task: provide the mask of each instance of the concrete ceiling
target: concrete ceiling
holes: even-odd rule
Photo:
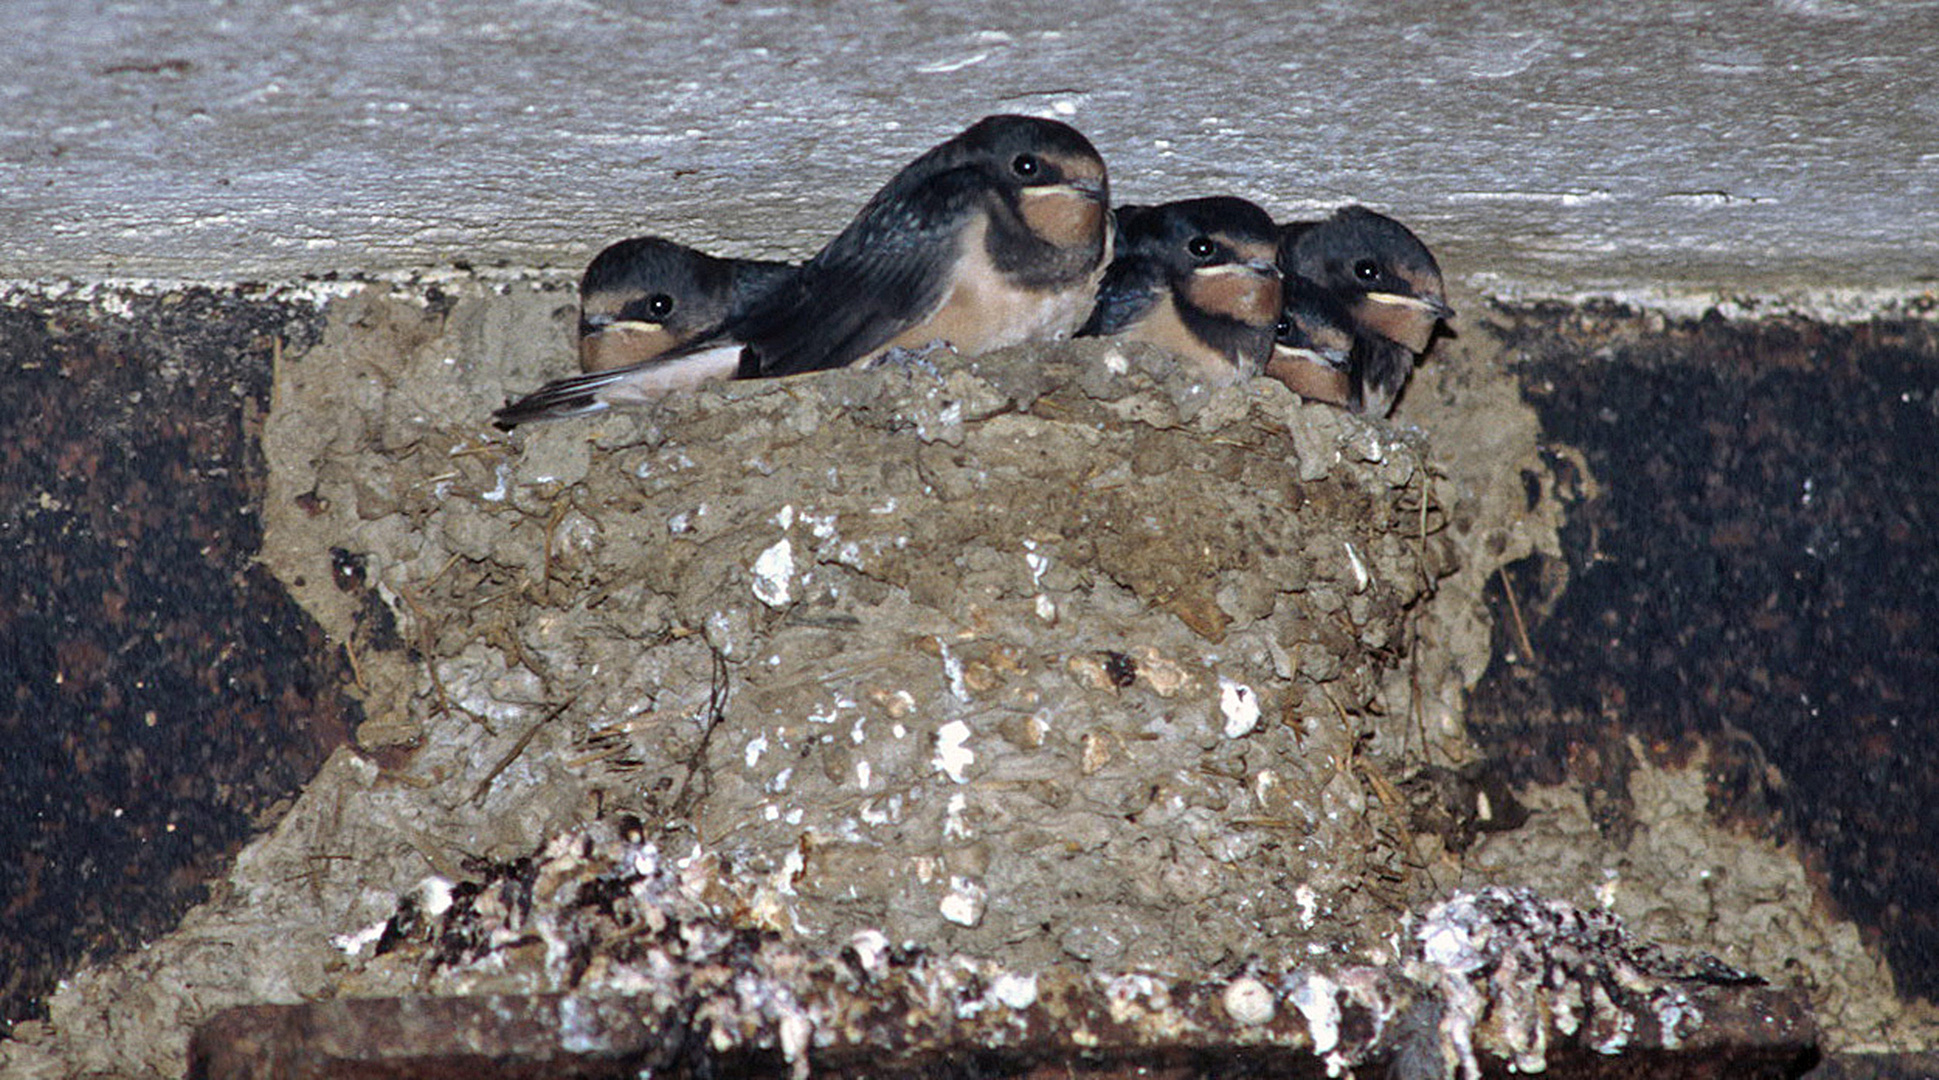
[[[512,0],[491,4],[194,0],[76,5],[69,0],[14,0],[0,61],[0,278],[141,277],[280,280],[325,270],[383,272],[452,265],[577,268],[608,240],[653,231],[728,254],[803,255],[818,246],[905,160],[986,112],[1060,115],[1086,132],[1105,154],[1121,201],[1237,192],[1288,218],[1359,200],[1409,221],[1470,287],[1518,295],[1649,288],[1755,293],[1844,288],[1930,294],[1939,275],[1939,3],[1820,0],[1462,4],[1175,2],[889,4],[844,0],[788,6],[721,0]]]

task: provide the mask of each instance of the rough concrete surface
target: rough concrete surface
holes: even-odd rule
[[[135,296],[112,318],[86,300],[0,307],[0,350],[6,369],[0,431],[0,683],[7,687],[0,728],[0,1016],[44,994],[80,959],[134,946],[171,928],[252,834],[277,816],[359,718],[324,656],[332,651],[319,629],[260,563],[264,463],[259,436],[278,342],[305,349],[322,330],[321,313],[309,302],[275,303],[220,288]]]
[[[1810,995],[1830,1051],[1929,1052],[1939,1041],[1932,1005],[1897,993],[1873,924],[1848,921],[1813,850],[1719,818],[1718,773],[1783,777],[1756,747],[1628,738],[1620,708],[1596,716],[1614,735],[1568,745],[1562,787],[1518,790],[1532,814],[1487,815],[1509,773],[1471,735],[1470,690],[1522,648],[1511,565],[1558,573],[1580,554],[1584,501],[1633,477],[1596,469],[1524,400],[1575,401],[1532,385],[1626,360],[1586,339],[1563,342],[1536,371],[1487,315],[1494,300],[1597,293],[1676,299],[1637,323],[1804,306],[1821,315],[1930,317],[1939,247],[1939,4],[1819,1],[1402,9],[1373,4],[1079,6],[528,2],[501,5],[212,2],[87,9],[16,3],[0,51],[0,274],[15,327],[193,341],[162,315],[167,286],[96,286],[103,278],[304,283],[242,290],[242,366],[276,361],[271,392],[188,399],[261,443],[249,508],[266,526],[248,581],[280,585],[342,656],[308,677],[356,699],[357,735],[171,933],[77,970],[0,1047],[0,1073],[179,1075],[190,1029],[226,1006],[330,996],[355,981],[336,936],[381,922],[426,875],[475,876],[598,814],[634,811],[674,840],[788,879],[803,936],[833,942],[862,926],[1014,962],[1205,968],[1276,950],[1341,956],[1399,930],[1405,912],[1458,887],[1515,882],[1622,914],[1642,935],[1713,953]],[[1393,425],[1363,424],[1262,385],[1208,393],[1179,383],[1152,354],[1084,347],[707,392],[649,412],[502,436],[484,425],[492,406],[570,369],[571,275],[606,241],[652,230],[729,255],[807,254],[903,161],[988,111],[1060,115],[1099,144],[1121,201],[1232,191],[1289,217],[1360,199],[1402,217],[1438,251],[1463,317],[1416,378]],[[1876,777],[1911,806],[1927,716],[1871,734],[1845,836],[1879,818],[1861,795]],[[9,522],[53,520],[39,473],[68,467],[23,450],[6,459]],[[1728,446],[1754,411],[1691,420]],[[1908,367],[1906,401],[1939,401],[1923,360]],[[100,350],[60,364],[59,379],[89,383]],[[153,463],[196,504],[204,474]],[[314,348],[280,336],[276,322],[329,329]],[[1884,893],[1876,905],[1904,924],[1927,919]],[[1828,360],[1802,347],[1780,357],[1797,372]],[[103,424],[114,454],[151,445]],[[1553,601],[1567,575],[1526,590],[1522,600]],[[101,893],[190,895],[191,882]],[[101,731],[143,715],[103,707]],[[148,499],[151,529],[176,508]]]
[[[1792,851],[1717,825],[1708,815],[1705,762],[1678,769],[1642,768],[1629,780],[1642,818],[1628,843],[1612,844],[1596,826],[1579,791],[1562,786],[1530,788],[1531,822],[1515,835],[1514,844],[1484,845],[1458,874],[1468,886],[1509,876],[1542,890],[1575,896],[1585,885],[1646,939],[1687,947],[1698,942],[1728,963],[1806,990],[1832,1050],[1868,1053],[1931,1046],[1939,1015],[1930,1002],[1892,995],[1892,975],[1851,922],[1824,919],[1816,884]]]
[[[190,1028],[225,1006],[326,997],[355,985],[338,938],[380,922],[428,875],[455,880],[524,855],[588,816],[633,811],[685,844],[789,883],[789,930],[827,944],[864,928],[1019,964],[1210,971],[1254,957],[1280,964],[1363,952],[1404,927],[1401,913],[1462,883],[1530,881],[1587,907],[1608,902],[1650,932],[1813,992],[1831,1049],[1931,1046],[1931,1008],[1902,1000],[1858,929],[1828,914],[1791,851],[1737,841],[1672,781],[1640,803],[1644,824],[1616,845],[1583,816],[1594,789],[1530,794],[1537,816],[1501,837],[1450,818],[1435,769],[1478,767],[1461,708],[1493,649],[1485,585],[1506,564],[1556,547],[1571,487],[1487,331],[1444,342],[1407,399],[1406,425],[1374,425],[1296,400],[1272,382],[1212,391],[1180,381],[1154,353],[1087,345],[710,390],[651,410],[503,435],[485,425],[491,405],[569,364],[570,292],[556,286],[455,280],[432,286],[335,285],[322,343],[281,357],[263,430],[265,564],[348,656],[366,720],[290,810],[174,932],[134,954],[75,972],[0,1059],[32,1074],[177,1075]]]
[[[342,1080],[370,1076],[466,1077],[695,1075],[860,1078],[883,1076],[1336,1076],[1351,1068],[1409,1076],[1548,1069],[1558,1076],[1791,1077],[1816,1035],[1801,993],[1770,988],[1709,958],[1669,954],[1629,936],[1616,918],[1510,888],[1458,893],[1420,914],[1418,927],[1359,954],[1308,958],[1284,967],[1256,959],[1215,972],[1123,971],[1074,965],[1030,969],[893,942],[872,928],[818,948],[791,935],[790,875],[737,872],[709,854],[668,858],[634,819],[607,817],[557,837],[541,850],[457,882],[435,881],[401,900],[394,916],[356,938],[352,996],[324,1003],[229,1009],[198,1031],[189,1053],[195,1080]]]
[[[1931,998],[1939,989],[1939,865],[1926,856],[1939,841],[1929,806],[1939,782],[1927,688],[1939,683],[1939,628],[1924,615],[1939,603],[1939,550],[1931,542],[1939,482],[1927,464],[1939,453],[1939,326],[1926,319],[1830,324],[1799,320],[1665,320],[1605,306],[1498,311],[1496,326],[1524,358],[1517,368],[1547,437],[1579,455],[1557,465],[1558,494],[1566,507],[1561,559],[1545,553],[1511,565],[1491,583],[1497,627],[1519,626],[1525,640],[1502,634],[1495,663],[1468,703],[1467,723],[1489,755],[1514,759],[1519,780],[1596,779],[1598,825],[1617,841],[1631,829],[1633,800],[1623,792],[1632,738],[1667,767],[1704,740],[1713,811],[1748,828],[1801,839],[1831,900],[1877,935],[1904,994]]]
[[[456,877],[470,858],[511,859],[585,816],[631,809],[738,864],[794,873],[800,932],[835,941],[862,928],[1035,965],[1055,960],[1192,969],[1268,950],[1300,951],[1319,922],[1329,950],[1368,946],[1396,932],[1398,905],[1420,894],[1393,783],[1424,750],[1405,713],[1369,710],[1402,639],[1404,615],[1453,564],[1441,483],[1425,475],[1420,437],[1303,403],[1271,381],[1212,391],[1183,379],[1156,351],[1087,344],[922,367],[728,386],[636,414],[535,429],[510,441],[482,421],[556,341],[557,291],[472,285],[437,295],[375,286],[337,301],[324,343],[281,364],[262,438],[269,469],[263,561],[353,658],[366,716],[357,740],[373,757],[338,753],[273,835],[244,854],[222,894],[122,973],[78,977],[51,1010],[56,1037],[95,1068],[179,1070],[181,1023],[215,1004],[330,994],[342,962],[328,939],[381,916],[427,871]],[[188,994],[157,994],[154,976],[180,963]]]
[[[1254,198],[1282,216],[1361,199],[1417,225],[1459,272],[1499,293],[1585,289],[1928,289],[1939,250],[1939,4],[1829,0],[1402,6],[1359,0],[1319,4],[1153,3],[1130,14],[1112,3],[899,5],[527,0],[499,5],[185,0],[98,8],[32,0],[12,5],[0,55],[0,278],[109,275],[284,279],[310,271],[390,270],[455,263],[578,266],[605,241],[648,230],[734,255],[798,255],[818,247],[901,162],[989,111],[1059,114],[1089,134],[1105,154],[1121,197],[1145,202],[1222,190]]]

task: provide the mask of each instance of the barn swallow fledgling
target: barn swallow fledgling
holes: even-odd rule
[[[1265,372],[1305,398],[1357,410],[1358,402],[1352,379],[1353,356],[1358,336],[1351,314],[1332,292],[1309,280],[1295,275],[1282,279],[1282,308],[1271,359],[1267,362]]]
[[[1384,417],[1412,372],[1415,358],[1427,350],[1439,321],[1452,318],[1455,312],[1446,304],[1443,278],[1431,251],[1409,230],[1396,220],[1360,206],[1347,206],[1323,221],[1291,223],[1281,228],[1279,262],[1285,274],[1302,276],[1332,291],[1346,305],[1363,337],[1380,339],[1402,347],[1394,350],[1374,345],[1364,350],[1356,380],[1365,412]]]
[[[796,269],[788,263],[721,258],[654,236],[619,241],[596,254],[581,280],[580,353],[584,374],[556,380],[495,412],[494,423],[507,430],[525,422],[585,415],[619,404],[641,404],[679,389],[735,377],[741,346],[725,329]]]
[[[722,259],[657,236],[621,240],[600,251],[586,268],[580,283],[580,358],[586,372],[610,370],[646,361],[716,333],[723,325],[742,316],[750,304],[794,268],[791,264],[762,260]]]
[[[1096,306],[1079,334],[1149,341],[1165,348],[1206,377],[1229,383],[1259,375],[1271,357],[1281,309],[1280,273],[1275,263],[1277,231],[1268,213],[1245,199],[1221,196],[1180,201],[1149,207],[1118,207],[1118,251],[1099,289]]]
[[[939,340],[968,355],[1027,341],[1066,337],[1085,320],[1113,248],[1106,165],[1086,137],[1059,121],[1001,114],[983,119],[909,163],[870,200],[848,226],[732,329],[745,346],[739,377],[768,377],[835,368],[874,358],[893,348],[916,349]]]

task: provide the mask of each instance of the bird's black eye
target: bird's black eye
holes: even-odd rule
[[[673,311],[675,305],[672,297],[664,293],[651,295],[647,301],[647,311],[656,319],[663,319]]]
[[[1290,319],[1283,317],[1277,321],[1275,328],[1275,336],[1283,339],[1290,335],[1293,329],[1293,325]]]
[[[1188,241],[1187,250],[1192,257],[1202,261],[1211,257],[1217,250],[1216,245],[1208,238],[1204,236],[1195,236]]]
[[[1353,271],[1356,278],[1363,282],[1374,282],[1380,277],[1380,269],[1377,263],[1371,259],[1362,259],[1354,264]]]
[[[1042,163],[1034,154],[1024,153],[1016,156],[1010,166],[1017,177],[1028,179],[1036,177],[1042,169]]]

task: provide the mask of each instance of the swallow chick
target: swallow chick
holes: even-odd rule
[[[1083,135],[1059,121],[1012,115],[985,117],[908,164],[879,191],[834,239],[732,327],[745,346],[738,373],[742,378],[769,377],[836,368],[874,359],[892,349],[916,350],[940,340],[961,353],[974,354],[1027,341],[1068,337],[1084,321],[1113,250],[1107,171],[1101,156]]]
[[[1120,337],[1159,344],[1204,377],[1227,383],[1241,381],[1262,373],[1271,358],[1282,306],[1280,274],[1276,265],[1277,233],[1269,214],[1255,204],[1240,198],[1219,196],[1173,202],[1150,207],[1118,207],[1118,250],[1098,291],[1097,303],[1079,335]]]
[[[723,325],[742,316],[753,301],[795,268],[790,264],[776,261],[719,258],[660,237],[648,236],[619,241],[600,251],[588,265],[580,282],[579,346],[582,369],[590,373],[639,364],[716,333]]]
[[[1352,376],[1354,356],[1358,335],[1350,312],[1330,291],[1309,280],[1295,275],[1282,279],[1282,314],[1277,324],[1272,355],[1264,372],[1306,398],[1359,411],[1360,404]]]
[[[1455,315],[1445,300],[1445,287],[1438,264],[1425,244],[1400,222],[1361,206],[1347,206],[1323,221],[1290,223],[1280,229],[1279,265],[1286,274],[1304,277],[1329,290],[1346,305],[1362,338],[1372,339],[1356,377],[1364,412],[1385,416],[1411,374],[1416,358],[1427,350],[1438,323]],[[1377,344],[1384,341],[1400,347],[1387,348]]]
[[[754,303],[796,270],[789,263],[719,258],[659,237],[640,237],[614,243],[594,257],[581,279],[580,358],[586,373],[554,381],[494,412],[494,422],[506,431],[522,423],[584,415],[622,404],[642,404],[679,389],[733,378],[739,365],[740,343],[726,331]]]

